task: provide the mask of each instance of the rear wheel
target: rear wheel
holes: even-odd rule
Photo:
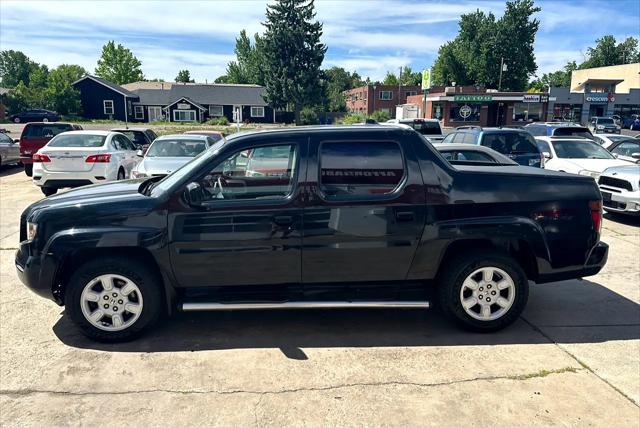
[[[46,196],[50,196],[55,194],[57,193],[57,189],[56,188],[46,187],[41,187],[41,189],[42,193]]]
[[[45,123],[49,122],[49,119],[46,117],[44,117],[42,121]]]
[[[524,272],[517,262],[507,255],[497,252],[485,252],[475,254],[468,254],[447,265],[438,285],[438,291],[439,303],[444,313],[465,328],[473,331],[486,332],[497,331],[513,323],[522,312],[528,299],[528,281]]]
[[[117,176],[117,180],[124,180],[125,178],[125,173],[123,169],[121,167],[118,171]]]
[[[131,260],[119,258],[108,258],[89,262],[81,266],[74,274],[70,280],[65,298],[65,304],[68,315],[86,336],[95,340],[109,342],[127,341],[134,338],[157,322],[161,313],[162,299],[158,277],[141,263]]]
[[[32,177],[33,173],[33,165],[31,164],[24,164],[24,170],[26,175],[30,177]]]
[[[14,123],[20,123],[20,121],[21,121],[19,117],[17,117],[13,119]]]

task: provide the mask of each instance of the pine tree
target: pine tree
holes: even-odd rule
[[[267,8],[263,42],[266,101],[276,108],[285,108],[288,104],[292,105],[295,113],[296,124],[300,124],[300,112],[303,107],[321,104],[322,93],[321,74],[321,67],[327,47],[319,41],[322,35],[322,23],[315,21],[314,0],[278,0]]]

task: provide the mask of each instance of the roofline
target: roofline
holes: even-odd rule
[[[88,78],[101,85],[122,95],[128,98],[132,98],[139,97],[136,93],[135,96],[129,95],[128,95],[109,86],[100,81],[93,76],[88,74],[75,81],[71,84],[72,86],[81,81]],[[118,86],[119,88],[119,85],[115,85]]]
[[[162,108],[166,109],[177,103],[182,100],[185,100],[194,105],[200,109],[204,111],[208,110],[198,103],[192,100],[185,96],[182,96],[182,97],[171,103]]]

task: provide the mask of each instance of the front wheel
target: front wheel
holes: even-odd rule
[[[524,272],[517,262],[507,255],[497,252],[488,252],[484,251],[477,254],[468,254],[445,266],[438,285],[438,296],[440,306],[445,314],[466,329],[481,332],[490,332],[499,330],[513,323],[522,312],[528,299],[528,281]]]
[[[44,117],[42,121],[45,123],[48,123],[49,121],[50,120],[46,117]]]
[[[20,123],[20,121],[21,121],[19,117],[17,117],[13,119],[14,123]]]
[[[134,259],[112,258],[101,258],[82,265],[71,277],[65,297],[65,304],[68,315],[86,336],[92,339],[105,342],[119,342],[133,339],[158,321],[162,306],[162,297],[160,279],[142,263]]]
[[[125,178],[125,173],[123,169],[119,169],[117,174],[117,178],[116,178],[118,181],[126,179]]]

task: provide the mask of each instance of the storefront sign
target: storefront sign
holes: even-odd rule
[[[608,103],[611,99],[616,100],[612,97],[610,97],[608,93],[603,93],[595,94],[591,93],[593,94],[585,94],[585,101],[592,104],[604,104]]]
[[[472,114],[472,110],[470,106],[466,105],[463,105],[459,110],[459,114],[462,118],[466,119]]]
[[[523,102],[528,103],[536,103],[540,102],[540,95],[538,94],[527,94],[523,95]]]
[[[548,103],[549,101],[549,95],[543,94],[544,95],[540,95],[540,102],[544,103]]]
[[[454,97],[454,101],[471,102],[488,102],[492,101],[493,97],[490,95],[455,95]]]
[[[182,110],[186,110],[191,108],[190,104],[186,103],[178,103],[177,106],[178,109]]]

